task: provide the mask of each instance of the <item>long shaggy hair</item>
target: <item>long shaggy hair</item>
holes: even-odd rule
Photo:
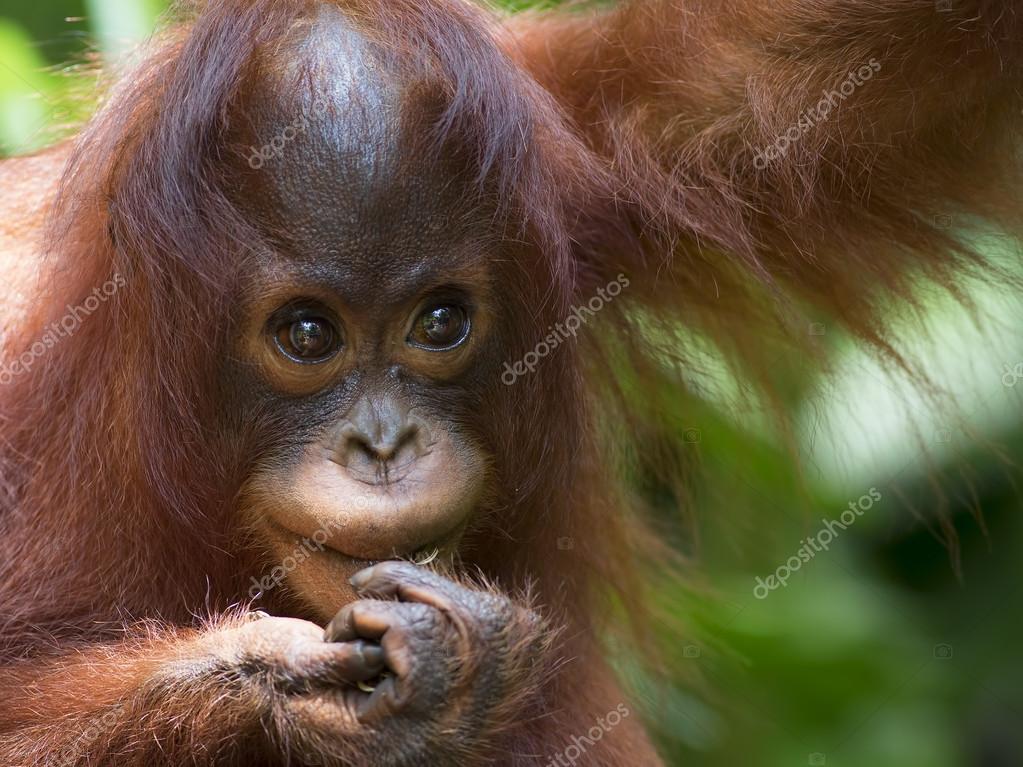
[[[517,308],[507,359],[519,360],[568,317],[623,274],[628,284],[581,328],[577,341],[560,345],[510,388],[496,380],[480,397],[492,415],[499,493],[466,544],[465,560],[508,589],[534,582],[539,600],[567,622],[575,641],[588,646],[612,623],[643,614],[645,584],[671,560],[646,523],[647,511],[624,477],[648,470],[683,494],[677,453],[658,439],[666,373],[688,354],[670,341],[681,326],[705,335],[740,373],[769,391],[778,350],[795,346],[815,355],[802,316],[822,311],[897,365],[909,366],[878,310],[892,295],[910,303],[921,277],[955,291],[960,274],[998,271],[947,221],[1020,231],[1018,138],[1023,102],[1023,16],[1010,1],[964,0],[945,10],[931,0],[784,0],[780,2],[631,0],[611,9],[583,5],[504,18],[458,0],[354,0],[336,3],[409,82],[410,127],[427,152],[455,146],[473,167],[472,189],[495,205],[495,223],[508,241],[506,307]],[[258,450],[219,435],[217,361],[250,257],[266,235],[232,203],[236,132],[245,122],[245,92],[287,48],[316,5],[299,0],[220,0],[184,4],[131,73],[120,79],[80,136],[52,152],[65,169],[47,224],[37,304],[6,350],[14,357],[105,281],[120,278],[122,286],[76,332],[0,392],[0,604],[0,649],[9,660],[35,653],[54,638],[83,644],[120,635],[126,623],[143,619],[181,626],[243,600],[253,556],[236,536],[235,501]]]

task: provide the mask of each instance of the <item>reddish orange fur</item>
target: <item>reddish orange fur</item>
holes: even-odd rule
[[[1020,125],[1023,19],[1010,2],[967,0],[945,13],[931,0],[784,0],[778,3],[634,0],[608,12],[579,9],[517,17],[503,29],[493,17],[455,0],[376,2],[341,3],[413,76],[424,78],[441,114],[422,133],[437,147],[453,135],[474,153],[482,187],[499,197],[522,251],[506,277],[524,318],[508,360],[516,360],[571,310],[622,271],[632,284],[592,325],[578,346],[564,346],[509,390],[497,381],[484,397],[502,445],[499,496],[466,547],[465,558],[506,590],[534,581],[539,603],[568,626],[560,649],[568,665],[539,696],[539,718],[515,729],[504,743],[504,764],[539,764],[622,700],[598,649],[612,592],[639,609],[645,574],[658,565],[638,507],[614,473],[605,433],[618,421],[640,431],[651,411],[618,391],[609,360],[633,365],[629,386],[652,387],[658,371],[645,322],[683,323],[708,333],[737,363],[766,379],[771,338],[791,338],[793,301],[820,307],[888,354],[897,352],[876,312],[881,294],[910,297],[912,275],[922,273],[952,288],[959,272],[985,265],[982,257],[934,222],[936,214],[974,215],[1017,230],[1015,145]],[[222,0],[201,7],[167,35],[72,144],[52,151],[66,169],[48,227],[37,315],[21,324],[13,348],[22,348],[91,289],[119,272],[128,286],[26,374],[0,392],[1,649],[7,665],[0,679],[0,762],[20,766],[69,752],[80,764],[207,763],[256,763],[265,740],[246,713],[259,704],[181,683],[158,697],[150,686],[152,668],[201,634],[200,614],[228,624],[260,557],[237,532],[234,500],[253,456],[207,432],[216,400],[214,343],[196,331],[220,324],[244,273],[246,249],[260,238],[228,201],[219,156],[249,80],[288,34],[305,3]],[[873,56],[882,64],[879,73],[767,168],[754,168],[753,153],[790,125],[825,89]],[[594,764],[629,765],[654,762],[639,728],[625,727],[590,756]],[[118,725],[81,746],[75,734],[120,701]],[[277,608],[301,615],[301,605],[283,599]]]

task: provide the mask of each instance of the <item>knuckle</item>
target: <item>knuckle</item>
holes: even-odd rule
[[[509,600],[487,593],[480,593],[474,601],[472,612],[479,630],[488,635],[492,635],[503,631],[514,619],[515,607]]]
[[[419,631],[425,633],[434,634],[438,634],[443,627],[442,616],[436,609],[427,605],[417,604],[411,606],[415,608],[409,611],[409,617],[410,625]]]
[[[402,610],[402,618],[382,640],[393,667],[401,672],[411,673],[414,668],[437,665],[432,661],[446,659],[457,652],[449,624],[438,611],[423,605],[404,605],[407,609]]]
[[[443,623],[441,614],[433,607],[417,603],[402,603],[398,608],[400,616],[400,624],[404,630],[419,637],[429,637],[440,633]]]

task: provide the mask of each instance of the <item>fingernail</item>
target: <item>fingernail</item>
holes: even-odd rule
[[[325,642],[331,642],[333,641],[332,637],[334,633],[333,625],[335,624],[333,620],[328,623],[324,630],[324,633],[323,637]]]
[[[359,589],[366,585],[372,576],[373,568],[369,567],[355,574],[349,578],[349,582],[354,588]]]

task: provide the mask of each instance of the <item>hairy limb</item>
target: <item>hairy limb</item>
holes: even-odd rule
[[[246,763],[271,753],[307,765],[361,765],[470,764],[486,755],[495,737],[518,717],[544,677],[548,632],[534,612],[495,592],[475,591],[406,564],[386,563],[365,572],[359,586],[367,597],[343,609],[327,631],[307,621],[269,617],[248,621],[231,620],[201,632],[185,632],[77,651],[46,662],[26,661],[4,670],[0,690],[7,702],[0,716],[0,761],[8,765],[225,765]]]
[[[235,764],[252,754],[268,752],[267,737],[286,735],[287,722],[275,732],[267,726],[277,721],[280,703],[315,690],[335,687],[377,674],[379,659],[361,643],[338,645],[323,643],[320,628],[303,620],[268,618],[256,621],[228,620],[201,632],[172,632],[104,646],[83,648],[45,662],[34,658],[3,670],[4,705],[0,718],[0,762],[11,765],[50,765]]]
[[[640,246],[601,243],[609,228],[596,219],[588,228],[598,235],[584,244],[601,280],[623,267],[635,282],[629,295],[659,297],[677,306],[682,293],[691,319],[718,333],[722,324],[732,336],[759,335],[757,303],[748,297],[750,278],[822,306],[869,339],[879,341],[885,329],[871,326],[879,287],[909,294],[911,269],[950,285],[953,273],[985,262],[956,232],[981,216],[1017,232],[1023,230],[1018,204],[1018,140],[1023,121],[1023,12],[1011,0],[785,0],[767,5],[746,0],[711,1],[633,0],[606,11],[533,16],[514,22],[521,60],[566,108],[571,123],[613,174],[614,211],[599,211],[606,218],[625,213]],[[628,262],[635,251],[664,262],[659,268]]]

